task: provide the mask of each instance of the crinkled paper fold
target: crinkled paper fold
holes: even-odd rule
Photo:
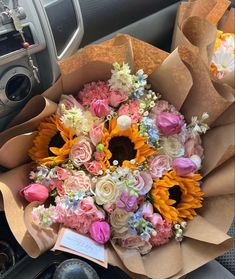
[[[199,55],[207,66],[209,66],[212,58],[217,29],[227,33],[235,33],[235,12],[234,8],[227,10],[231,2],[227,0],[189,0],[186,2],[181,2],[178,9],[175,26],[174,34],[172,44],[172,51],[179,46],[185,46],[195,53]],[[235,89],[235,81],[234,77],[235,73],[231,72],[230,74],[221,80],[221,82],[226,83]]]
[[[203,207],[196,218],[190,222],[185,232],[185,238],[181,244],[173,240],[167,244],[153,249],[151,253],[142,257],[136,250],[127,250],[113,244],[109,244],[109,263],[118,266],[127,272],[134,278],[143,278],[147,277],[156,279],[173,278],[179,278],[225,252],[232,244],[232,240],[226,233],[232,221],[234,212],[233,204],[234,192],[233,182],[234,158],[234,124],[226,113],[234,103],[233,88],[228,85],[211,80],[209,73],[200,55],[185,46],[177,48],[171,55],[148,44],[126,35],[120,35],[99,45],[88,46],[61,63],[61,78],[41,96],[33,97],[19,114],[9,125],[8,129],[0,135],[0,164],[11,170],[0,175],[0,187],[5,213],[11,229],[17,240],[30,256],[36,257],[53,246],[55,242],[58,228],[44,229],[38,228],[32,221],[31,212],[35,204],[26,204],[18,194],[20,188],[28,184],[28,175],[31,165],[27,153],[36,134],[36,129],[41,120],[55,112],[61,94],[72,94],[77,92],[85,83],[96,80],[106,80],[111,76],[110,72],[113,62],[129,63],[133,71],[142,68],[149,76],[149,80],[155,90],[161,93],[163,98],[175,105],[185,116],[188,122],[193,115],[201,116],[202,112],[207,111],[210,115],[210,124],[214,127],[202,138],[205,149],[205,158],[203,167],[205,199]]]

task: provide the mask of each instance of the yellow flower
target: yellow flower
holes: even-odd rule
[[[73,144],[78,138],[74,138],[74,131],[69,128],[65,128],[57,116],[53,115],[41,122],[38,129],[38,133],[34,140],[32,148],[29,150],[29,154],[30,158],[36,162],[36,163],[48,166],[54,166],[63,163],[66,158],[67,160],[71,148]]]
[[[109,123],[109,129],[104,128],[103,132],[103,136],[101,142],[104,147],[104,158],[101,162],[103,169],[109,168],[113,169],[113,163],[114,161],[118,162],[119,166],[123,167],[127,167],[133,170],[137,168],[138,165],[142,163],[150,156],[156,154],[156,150],[152,149],[150,145],[145,142],[147,142],[147,138],[139,135],[138,127],[136,124],[132,124],[128,129],[122,130],[117,127],[117,121],[114,117]]]
[[[195,209],[202,207],[203,193],[200,188],[199,182],[202,178],[200,174],[194,174],[189,176],[181,177],[177,175],[175,171],[170,171],[164,175],[161,179],[155,180],[151,191],[151,195],[154,207],[158,210],[163,217],[170,223],[177,223],[182,221],[186,219],[192,220],[196,214]]]

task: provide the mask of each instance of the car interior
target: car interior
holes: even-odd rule
[[[57,81],[60,75],[59,62],[63,59],[71,55],[90,44],[96,44],[113,37],[118,33],[128,34],[169,52],[171,48],[171,44],[177,9],[180,1],[176,0],[1,0],[0,5],[0,131],[6,130],[7,125],[32,96],[42,93]],[[52,278],[57,266],[66,259],[75,258],[71,254],[48,251],[37,259],[30,258],[19,245],[10,231],[4,213],[0,205],[0,278],[7,279],[47,279]],[[233,249],[200,270],[193,273],[186,278],[234,278],[235,268],[235,250]],[[118,268],[110,266],[105,269],[96,264],[87,261],[96,271],[100,278],[131,278]],[[18,8],[19,14],[19,20],[10,17],[6,14],[13,8]],[[235,236],[235,225],[234,222],[228,233]],[[22,45],[22,29],[24,38],[29,45],[25,51],[26,45]],[[235,0],[233,0],[231,5],[235,8]],[[0,172],[5,170],[0,165]],[[72,278],[86,278],[81,276]]]

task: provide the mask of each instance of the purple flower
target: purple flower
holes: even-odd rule
[[[193,173],[195,172],[197,168],[195,164],[192,160],[188,158],[180,157],[181,158],[176,158],[173,162],[173,167],[175,170],[177,174],[177,175],[182,176],[189,175],[187,174]]]
[[[184,125],[184,122],[179,115],[174,114],[172,113],[164,112],[159,115],[158,115],[156,119],[156,123],[159,129],[162,134],[168,136],[180,133],[183,125]]]
[[[123,209],[129,212],[134,212],[137,208],[137,198],[134,196],[132,196],[125,192],[122,192],[119,198],[116,203],[116,206],[121,209]]]

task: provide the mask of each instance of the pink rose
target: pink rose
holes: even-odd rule
[[[92,197],[88,196],[86,197],[81,200],[80,199],[79,206],[79,210],[80,214],[88,214],[86,215],[90,214],[93,215],[91,214],[96,214],[97,209],[94,203],[94,201]]]
[[[173,167],[177,174],[177,175],[182,176],[184,176],[195,172],[197,168],[195,164],[192,160],[188,158],[180,157],[181,158],[176,158],[173,162]]]
[[[98,161],[102,161],[104,159],[105,155],[105,153],[103,152],[97,152],[97,150],[94,154],[94,156],[97,162]]]
[[[139,193],[139,195],[143,195],[147,194],[150,190],[152,186],[153,182],[151,175],[149,173],[142,171],[139,175],[135,176],[136,181],[135,186]]]
[[[41,202],[45,202],[49,195],[49,193],[48,188],[43,185],[34,183],[27,186],[20,190],[20,195],[25,198],[28,202],[32,202],[36,201]]]
[[[112,91],[109,97],[109,104],[113,107],[117,107],[123,102],[127,100],[128,98],[123,92],[117,91]]]
[[[68,170],[57,166],[53,169],[55,169],[57,176],[59,180],[64,180],[72,173]]]
[[[100,173],[98,172],[102,170],[102,166],[99,162],[95,161],[90,161],[92,162],[88,162],[84,163],[84,165],[89,173],[96,175],[97,175]]]
[[[203,149],[201,143],[201,139],[199,135],[197,134],[190,134],[186,140],[185,145],[184,143],[185,151],[185,156],[187,157],[191,157],[193,155],[198,155],[201,159],[203,156]]]
[[[164,155],[160,155],[155,157],[150,161],[149,166],[150,164],[150,173],[152,178],[155,179],[162,177],[163,174],[170,169],[171,165],[170,158],[168,156]]]
[[[90,144],[86,139],[83,139],[78,142],[74,143],[70,151],[69,157],[72,162],[76,167],[80,167],[83,163],[87,162],[91,159],[92,153],[91,145]]]
[[[92,112],[94,116],[96,116],[100,118],[104,117],[108,115],[110,111],[110,108],[108,104],[108,100],[104,99],[105,100],[96,100],[92,101],[91,106],[91,112]]]
[[[105,155],[105,153],[103,152],[97,152],[97,150],[94,154],[95,160],[100,161],[102,161],[104,159]]]
[[[89,231],[91,238],[95,240],[97,243],[104,244],[110,239],[111,231],[110,226],[107,222],[103,221],[97,221],[92,223],[89,229]]]
[[[100,141],[102,139],[103,133],[104,124],[100,124],[102,125],[94,125],[90,131],[89,135],[92,143],[95,147]]]
[[[180,133],[182,128],[184,124],[184,122],[179,115],[174,115],[176,114],[165,112],[164,112],[157,116],[156,120],[156,124],[163,135],[167,135],[168,136]]]
[[[63,187],[66,193],[73,191],[72,192],[80,191],[80,190],[84,191],[84,192],[89,190],[91,186],[91,182],[89,177],[86,175],[84,171],[75,171],[66,179],[65,179]]]
[[[153,207],[151,203],[150,202],[146,202],[142,205],[141,209],[142,215],[145,219],[151,218],[153,214]]]
[[[62,95],[57,109],[56,113],[59,117],[63,116],[63,108],[67,109],[65,110],[71,110],[69,109],[76,108],[83,109],[82,105],[79,104],[75,98],[71,95]]]

